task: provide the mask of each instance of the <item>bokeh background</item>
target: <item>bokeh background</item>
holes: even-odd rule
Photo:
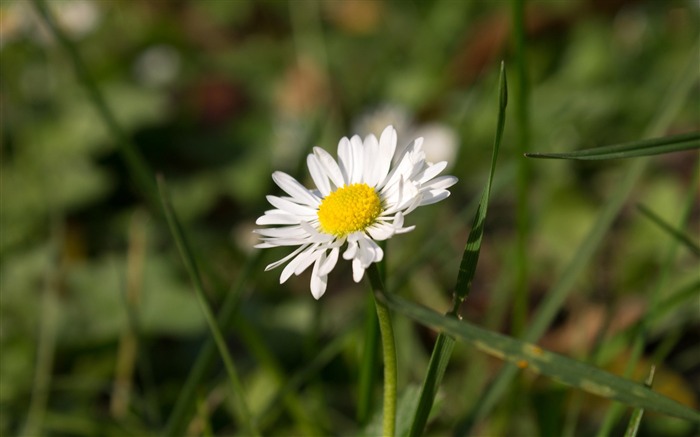
[[[269,178],[272,170],[286,171],[309,185],[304,157],[314,145],[334,152],[339,137],[379,132],[390,122],[398,129],[401,144],[423,135],[429,159],[450,161],[448,172],[461,178],[446,201],[410,214],[417,230],[388,243],[388,276],[401,294],[439,311],[447,311],[476,201],[486,181],[496,120],[498,66],[505,59],[512,94],[475,286],[463,309],[464,318],[491,329],[512,334],[512,301],[517,279],[516,175],[523,142],[529,151],[566,151],[642,139],[684,70],[699,72],[700,4],[696,1],[579,0],[526,2],[525,15],[527,78],[529,85],[528,136],[516,129],[514,105],[523,92],[516,80],[511,2],[432,1],[62,0],[47,2],[58,23],[74,43],[122,129],[155,171],[165,177],[174,205],[200,265],[210,303],[216,312],[231,292],[241,293],[234,319],[224,330],[255,414],[260,414],[264,435],[358,434],[362,428],[355,419],[358,374],[368,294],[366,283],[354,284],[346,262],[335,268],[326,294],[318,303],[309,295],[308,272],[279,286],[279,271],[263,272],[264,266],[289,252],[283,249],[255,251],[254,222],[268,207],[264,195],[281,193]],[[5,435],[149,435],[162,430],[209,332],[166,224],[132,178],[113,135],[93,105],[68,56],[28,0],[3,0],[0,4],[1,205],[0,224],[0,434]],[[671,238],[636,210],[641,202],[673,224],[680,221],[698,164],[697,151],[650,157],[646,171],[540,344],[546,348],[623,373],[635,325],[650,308],[649,293],[656,282]],[[527,313],[532,313],[567,267],[630,161],[570,162],[527,160]],[[572,410],[579,411],[575,435],[593,435],[610,404],[526,373],[491,414],[472,431],[477,435],[501,434],[560,435]],[[700,303],[696,296],[677,304],[652,326],[635,379],[643,379],[656,353],[664,352],[654,386],[660,391],[697,409],[700,390]],[[501,362],[464,345],[457,346],[438,400],[439,413],[428,429],[433,435],[449,435],[472,410]],[[188,435],[231,435],[237,433],[225,374],[217,360],[195,392],[194,407],[183,418]],[[422,379],[436,334],[396,316],[401,391],[413,389]],[[681,96],[663,135],[700,130],[700,90],[697,79],[689,94]],[[665,297],[698,281],[698,261],[681,248],[660,293]],[[651,413],[642,421],[641,435],[690,436],[698,427]],[[699,240],[700,210],[697,193],[684,231]],[[296,408],[280,403],[276,392],[295,377]],[[311,375],[303,371],[339,338],[343,340]]]

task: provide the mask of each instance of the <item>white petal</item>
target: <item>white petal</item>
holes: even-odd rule
[[[359,247],[356,241],[348,241],[348,245],[347,248],[343,254],[343,258],[347,260],[353,259],[355,256]]]
[[[396,148],[397,138],[396,130],[390,125],[385,128],[380,137],[379,144],[379,151],[376,163],[376,170],[378,177],[379,188],[386,179],[389,172]]]
[[[363,268],[367,268],[372,263],[381,261],[383,258],[383,252],[381,248],[371,239],[365,236],[358,241],[360,249],[357,259],[358,258],[361,260]]]
[[[316,216],[316,209],[308,206],[302,205],[295,203],[288,199],[275,196],[268,195],[266,197],[269,203],[276,207],[285,211],[293,215],[296,215],[304,217],[309,216]]]
[[[329,178],[337,188],[347,184],[340,169],[338,165],[332,156],[327,152],[323,149],[318,147],[314,147],[313,151]]]
[[[307,157],[307,166],[309,170],[311,176],[316,186],[319,190],[320,194],[325,197],[331,192],[329,180],[328,176],[326,173],[317,156],[313,154],[309,154]]]
[[[319,268],[319,274],[323,276],[328,275],[332,271],[336,264],[338,259],[339,253],[339,249],[340,248],[336,247],[332,249],[329,255],[326,258],[325,253]]]
[[[430,165],[423,170],[422,174],[417,177],[418,182],[422,184],[432,179],[436,176],[443,170],[448,166],[446,160],[441,162]]]
[[[371,187],[375,187],[379,181],[379,174],[377,166],[377,161],[379,158],[379,144],[375,136],[370,134],[364,139],[364,159],[362,180]]]
[[[363,168],[362,168],[364,161],[364,149],[362,141],[359,136],[355,135],[350,140],[351,145],[352,161],[352,171],[353,172],[349,173],[350,179],[351,184],[362,182]]]
[[[304,204],[315,207],[320,203],[320,199],[315,196],[295,179],[286,173],[279,171],[277,171],[272,174],[272,178],[276,184],[298,202]]]
[[[255,223],[258,225],[280,225],[297,224],[301,221],[298,217],[290,214],[282,213],[283,214],[265,212],[265,214],[257,219]]]
[[[313,267],[310,284],[310,289],[313,297],[317,300],[325,293],[327,284],[327,275],[319,275],[319,266],[320,262],[318,260]]]
[[[432,180],[421,185],[421,190],[425,189],[432,190],[441,189],[445,189],[450,187],[458,182],[458,178],[454,176],[442,176]]]
[[[294,237],[302,237],[308,235],[308,234],[304,229],[299,226],[284,226],[286,227],[270,228],[266,228],[256,229],[252,231],[255,233],[267,237],[283,237],[287,238]]]
[[[391,237],[395,232],[394,227],[388,224],[378,222],[366,229],[366,230],[374,240],[378,241],[382,241],[387,239]]]
[[[301,253],[287,264],[283,270],[280,277],[280,284],[285,282],[293,273],[299,274],[302,270],[298,273],[296,273],[297,269],[300,265],[305,265],[307,267],[316,259],[315,257],[317,254],[317,245],[313,245]]]
[[[421,206],[433,204],[445,199],[450,196],[450,192],[446,190],[431,190],[425,193],[422,193],[422,198],[418,206]]]
[[[291,253],[283,258],[266,266],[265,271],[268,271],[277,267],[283,264],[295,256],[307,247],[306,245],[302,245]]]
[[[354,258],[352,262],[353,274],[353,280],[357,283],[358,283],[362,280],[365,270],[365,268],[363,268],[361,263],[359,259],[355,258]]]
[[[351,177],[353,169],[354,164],[352,159],[351,144],[347,137],[343,137],[338,144],[338,161],[341,173],[343,174],[343,177],[347,184],[351,184]]]

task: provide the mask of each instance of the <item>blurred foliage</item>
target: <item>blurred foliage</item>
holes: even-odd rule
[[[168,179],[172,200],[199,257],[209,298],[217,308],[252,251],[254,220],[267,208],[264,195],[274,192],[270,172],[281,169],[309,182],[302,158],[311,145],[333,150],[341,135],[375,132],[393,122],[403,143],[432,123],[444,134],[425,137],[428,153],[456,155],[449,171],[461,180],[441,206],[416,211],[409,219],[418,229],[389,245],[389,278],[428,241],[443,241],[442,247],[413,269],[400,293],[445,312],[469,224],[462,209],[479,193],[487,173],[495,116],[493,105],[499,59],[513,59],[508,2],[298,1],[124,1],[56,0],[48,2],[59,22],[75,42],[119,122],[156,171]],[[0,434],[12,435],[39,429],[41,435],[134,435],[160,431],[207,333],[188,280],[164,224],[154,210],[143,220],[143,198],[131,181],[110,134],[92,107],[69,62],[27,0],[0,2],[1,205],[0,224]],[[527,1],[526,19],[528,70],[531,86],[531,144],[539,151],[567,151],[639,139],[679,69],[697,57],[700,14],[697,1]],[[605,245],[543,343],[554,350],[579,357],[591,352],[604,319],[637,321],[644,309],[628,314],[627,297],[642,302],[656,276],[669,237],[634,209],[639,201],[675,224],[699,154],[686,152],[650,158],[651,166]],[[328,294],[318,303],[308,293],[308,273],[279,287],[278,273],[261,271],[248,280],[238,317],[246,322],[227,333],[255,411],[278,386],[253,345],[263,344],[288,379],[300,372],[330,338],[363,315],[366,286],[353,284],[347,265],[339,265],[330,279]],[[529,259],[533,309],[581,240],[626,162],[531,162]],[[515,240],[512,177],[514,130],[507,125],[479,269],[464,311],[471,321],[507,331]],[[343,352],[297,390],[305,412],[323,432],[358,433],[353,419],[361,337],[359,329]],[[647,349],[650,354],[666,337],[675,336],[654,388],[697,408],[700,394],[699,315],[696,307],[681,306],[655,328]],[[501,405],[477,433],[560,432],[571,394],[556,384],[526,377],[526,397]],[[478,395],[500,363],[459,346],[448,368],[431,433],[445,434],[478,400]],[[214,434],[227,435],[236,430],[220,365],[200,388],[200,409],[188,421],[193,435],[209,426]],[[399,319],[396,323],[401,386],[413,391],[421,379],[435,335]],[[111,406],[120,347],[127,332],[135,332],[139,344],[128,409],[119,413]],[[667,134],[700,130],[700,87],[696,84]],[[691,435],[689,424],[647,413],[638,435]],[[697,261],[681,250],[663,296],[697,279]],[[287,410],[266,417],[265,434],[291,434],[303,429]],[[578,426],[582,434],[594,432],[600,419],[600,401],[586,398]],[[697,239],[700,232],[700,206],[695,203],[687,233]],[[613,348],[605,365],[613,368],[629,352],[625,346]],[[584,342],[573,339],[572,319],[592,333]],[[262,257],[269,262],[284,255],[284,250],[271,250]],[[606,335],[629,339],[613,324]],[[42,363],[50,365],[40,387]]]

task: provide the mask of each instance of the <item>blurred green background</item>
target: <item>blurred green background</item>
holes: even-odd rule
[[[508,69],[511,100],[477,277],[462,313],[472,322],[509,334],[516,275],[516,167],[521,157],[513,103],[523,94],[516,83],[511,2],[423,1],[60,0],[47,2],[58,23],[74,42],[119,123],[153,169],[167,180],[172,200],[198,258],[210,302],[216,311],[235,286],[247,261],[253,262],[233,324],[225,331],[255,414],[262,414],[264,435],[299,435],[310,429],[323,434],[357,434],[354,408],[368,287],[353,282],[346,262],[331,273],[328,292],[318,303],[309,295],[308,272],[279,286],[279,271],[263,272],[264,266],[289,252],[279,248],[255,255],[254,221],[268,208],[265,194],[280,194],[269,176],[274,169],[288,172],[309,185],[304,157],[313,145],[333,152],[342,135],[378,133],[390,122],[398,129],[401,144],[423,135],[429,159],[450,161],[448,172],[461,178],[446,201],[408,216],[416,231],[391,241],[388,248],[389,282],[395,274],[400,293],[439,311],[447,310],[476,200],[485,182],[495,127],[498,65],[503,58]],[[148,435],[162,431],[186,378],[209,333],[165,222],[133,181],[114,138],[95,109],[65,52],[27,0],[0,2],[1,205],[0,224],[0,434],[5,435]],[[566,151],[641,139],[682,71],[691,63],[699,73],[700,4],[696,1],[575,0],[526,2],[525,17],[527,74],[530,87],[528,151]],[[671,239],[635,209],[641,202],[673,224],[679,222],[699,155],[692,151],[650,158],[645,174],[540,345],[563,354],[596,363],[619,374],[630,351],[631,326],[648,310],[650,292]],[[533,312],[574,253],[630,162],[528,161],[528,306]],[[474,432],[478,435],[500,434],[559,435],[574,401],[582,407],[576,435],[594,434],[609,404],[526,373],[517,387]],[[636,378],[642,380],[659,345],[668,348],[654,385],[660,392],[697,408],[700,389],[700,303],[695,296],[654,324]],[[460,344],[449,367],[430,434],[447,435],[479,401],[480,394],[501,363]],[[189,435],[229,435],[237,433],[225,376],[218,359],[196,391],[195,407],[183,418]],[[396,317],[401,391],[421,382],[435,334]],[[345,339],[323,366],[294,389],[300,412],[275,403],[277,389],[302,372],[324,347]],[[700,131],[700,87],[696,79],[690,95],[683,96],[664,134]],[[698,280],[698,262],[681,249],[660,295],[665,296]],[[651,413],[642,421],[641,435],[691,435],[698,427]],[[700,204],[696,195],[686,230],[697,242],[700,231]]]

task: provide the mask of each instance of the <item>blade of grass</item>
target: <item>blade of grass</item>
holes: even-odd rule
[[[572,290],[576,280],[603,241],[605,235],[627,199],[641,177],[647,164],[647,160],[634,160],[629,167],[581,244],[557,281],[548,293],[532,319],[532,323],[523,336],[524,340],[534,342],[543,334]],[[696,60],[691,58],[670,91],[666,94],[666,100],[661,104],[659,113],[649,125],[647,136],[656,136],[665,130],[687,97],[690,90],[696,81]],[[518,370],[517,366],[507,364],[501,370],[485,392],[475,410],[470,412],[455,429],[455,435],[466,435],[474,424],[486,416],[505,392],[508,385]]]
[[[169,436],[182,434],[182,428],[193,406],[197,387],[200,383],[213,362],[216,352],[216,342],[210,337],[201,349],[193,366],[181,390],[174,407],[171,412],[165,427],[163,435]],[[239,274],[238,279],[231,287],[226,296],[218,317],[218,322],[222,329],[226,329],[231,325],[233,317],[238,309],[242,292],[253,272],[257,270],[262,258],[262,252],[256,251],[247,260]]]
[[[649,296],[649,306],[651,310],[644,315],[632,343],[632,350],[624,372],[624,377],[629,377],[636,366],[643,352],[656,310],[661,293],[667,283],[679,246],[679,241],[673,238],[669,243],[660,271],[658,278]],[[700,178],[700,167],[696,166],[694,172],[691,184],[691,188],[688,192],[679,223],[679,228],[683,228],[690,216],[697,197],[698,185]],[[614,403],[607,411],[601,427],[598,432],[599,437],[607,436],[610,432],[622,413],[622,407]]]
[[[206,299],[198,268],[175,213],[169,199],[165,182],[162,177],[158,177],[158,185],[163,208],[169,227],[191,280],[197,298],[222,359],[227,373],[236,402],[236,413],[239,423],[249,435],[259,435],[254,419],[251,415],[245,399],[244,391],[226,344],[215,318]]]
[[[502,61],[500,68],[499,81],[497,127],[492,152],[492,157],[488,179],[480,200],[461,261],[453,298],[453,307],[447,317],[459,318],[459,308],[469,293],[478,262],[484,227],[497,159],[505,123],[505,113],[508,97],[505,65]],[[454,340],[441,332],[434,346],[421,390],[420,397],[409,432],[409,436],[415,436],[422,435],[424,429],[454,346]]]
[[[529,221],[528,212],[528,198],[530,174],[530,161],[519,158],[518,162],[516,190],[517,194],[516,211],[516,226],[517,230],[516,251],[516,286],[514,296],[512,323],[514,336],[520,335],[524,330],[528,304],[528,266],[527,245]],[[517,156],[524,154],[529,145],[530,134],[529,119],[529,97],[530,91],[527,74],[525,21],[525,0],[512,0],[513,35],[515,40],[515,64],[516,68],[515,95],[515,123],[517,134]]]
[[[638,157],[669,153],[700,148],[700,132],[689,133],[645,140],[637,141],[570,152],[560,153],[526,153],[525,157],[535,158],[558,159],[597,160],[617,159]]]
[[[636,437],[644,412],[644,408],[636,408],[632,415],[624,436],[627,437]],[[649,374],[645,382],[645,386],[649,389],[651,389],[655,372],[655,366],[652,366]]]
[[[467,322],[448,317],[394,294],[381,294],[377,297],[382,299],[388,307],[424,325],[434,327],[459,340],[471,344],[479,350],[495,357],[512,363],[575,388],[580,389],[595,395],[616,400],[632,406],[639,407],[695,422],[700,423],[700,412],[657,393],[646,389],[636,382],[616,376],[598,368],[564,356],[547,351],[531,343],[478,327]]]
[[[638,204],[637,207],[644,215],[669,234],[675,238],[680,243],[681,243],[695,255],[700,257],[700,245],[696,244],[689,236],[674,227],[651,210],[643,204]]]
[[[109,132],[113,135],[119,150],[133,178],[135,184],[144,195],[152,210],[161,213],[158,192],[152,172],[139,150],[131,141],[119,124],[96,83],[90,74],[76,46],[60,27],[47,6],[45,0],[31,0],[34,7],[68,56],[73,65],[76,76],[87,92],[89,98]]]

